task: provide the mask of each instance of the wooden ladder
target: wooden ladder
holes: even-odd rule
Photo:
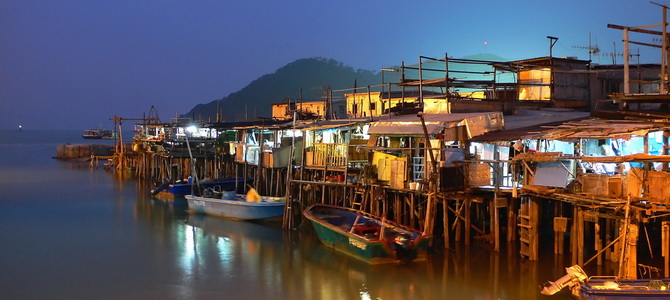
[[[537,261],[538,257],[538,249],[539,245],[538,241],[539,235],[539,203],[529,197],[522,197],[519,212],[519,221],[518,225],[520,230],[520,255],[526,257],[532,261]]]
[[[368,202],[369,194],[370,194],[367,187],[365,186],[360,186],[355,188],[355,191],[354,196],[352,200],[351,205],[353,209],[362,210],[366,208]]]

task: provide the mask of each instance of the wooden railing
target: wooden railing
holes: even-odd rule
[[[307,165],[311,166],[326,167],[344,167],[348,164],[347,153],[347,144],[337,144],[315,143],[313,146],[311,151],[307,151]]]

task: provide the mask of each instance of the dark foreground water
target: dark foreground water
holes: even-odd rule
[[[0,131],[0,299],[567,299],[567,292],[550,298],[540,295],[538,286],[544,281],[561,277],[569,260],[545,255],[538,263],[520,260],[513,244],[499,254],[489,250],[489,245],[476,240],[469,248],[459,245],[446,252],[438,245],[427,262],[417,262],[406,265],[371,266],[334,252],[320,244],[306,223],[297,231],[283,232],[278,224],[242,222],[189,214],[184,199],[170,202],[151,198],[149,191],[152,187],[100,169],[90,170],[87,163],[62,162],[51,158],[56,155],[56,146],[65,143],[90,143],[80,138],[80,131]]]

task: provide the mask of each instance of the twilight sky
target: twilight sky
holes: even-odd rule
[[[614,0],[558,1],[534,0],[404,1],[390,0],[284,1],[262,0],[224,1],[127,0],[111,1],[74,0],[1,0],[0,9],[0,129],[65,129],[81,130],[99,126],[112,128],[111,117],[140,118],[154,105],[164,123],[176,115],[188,112],[193,106],[221,98],[244,87],[255,79],[300,58],[315,57],[331,58],[357,69],[378,70],[383,67],[417,63],[419,56],[440,57],[448,56],[459,57],[483,53],[494,54],[510,60],[549,56],[549,35],[560,38],[554,48],[554,56],[572,56],[588,60],[588,51],[576,46],[589,46],[589,32],[604,53],[622,52],[622,31],[607,28],[608,23],[626,26],[658,24],[662,22],[662,8],[647,1]],[[641,63],[660,63],[660,50],[635,45],[631,51],[639,49]],[[631,34],[631,39],[656,44],[651,35]],[[593,57],[594,63],[611,64],[611,57]],[[663,5],[669,0],[655,0]]]

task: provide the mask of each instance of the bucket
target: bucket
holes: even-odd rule
[[[235,200],[236,198],[236,192],[234,191],[223,191],[222,194],[222,199],[225,200]]]

